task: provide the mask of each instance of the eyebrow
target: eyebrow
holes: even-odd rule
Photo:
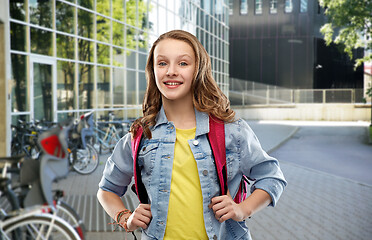
[[[176,57],[179,58],[187,57],[191,59],[193,58],[188,54],[184,54]],[[168,57],[164,55],[158,55],[156,58],[156,59],[161,58],[166,58],[167,60]]]

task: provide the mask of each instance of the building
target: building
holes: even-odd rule
[[[0,0],[0,98],[0,109],[4,114],[0,118],[0,152],[9,154],[9,145],[11,137],[10,124],[16,124],[19,119],[26,121],[42,120],[51,121],[60,121],[72,116],[76,117],[87,111],[95,110],[95,118],[106,117],[110,111],[118,118],[125,119],[139,117],[146,84],[144,69],[151,44],[160,34],[173,29],[187,30],[197,36],[211,56],[214,77],[224,92],[228,95],[228,50],[228,6],[226,0],[105,0],[51,0],[39,1],[17,0]]]
[[[230,30],[230,77],[295,89],[300,88],[310,89],[325,88],[363,88],[363,67],[353,70],[354,61],[349,60],[346,54],[340,52],[336,45],[327,47],[320,32],[320,28],[326,21],[324,10],[319,5],[317,0],[229,0],[230,14],[229,22]],[[358,50],[355,55],[359,57],[363,55],[363,50]]]

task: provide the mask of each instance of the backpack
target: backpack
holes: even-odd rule
[[[209,129],[208,138],[212,151],[215,161],[216,168],[219,182],[220,186],[220,195],[227,195],[227,179],[226,158],[225,133],[224,122],[210,115],[209,120]],[[142,127],[139,127],[135,136],[131,141],[132,151],[134,162],[134,174],[135,184],[132,185],[132,189],[137,195],[141,203],[148,204],[148,197],[147,192],[141,178],[141,169],[138,165],[137,158],[140,144],[143,132]],[[247,177],[243,174],[239,188],[238,192],[233,200],[237,203],[241,203],[247,197],[248,189],[249,182]]]

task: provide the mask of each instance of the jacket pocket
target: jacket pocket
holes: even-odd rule
[[[140,150],[138,154],[138,164],[140,168],[142,168],[143,173],[150,175],[152,172],[155,164],[155,160],[156,152],[158,148],[159,144],[159,142],[153,142],[150,141],[146,142],[142,145]]]

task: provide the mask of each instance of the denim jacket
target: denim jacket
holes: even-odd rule
[[[142,239],[162,239],[165,232],[171,181],[176,132],[174,124],[168,121],[162,107],[156,119],[156,124],[151,128],[152,139],[143,138],[141,142],[138,157],[138,163],[142,167],[141,177],[148,193],[153,218],[147,229],[143,230]],[[232,123],[225,123],[226,160],[228,175],[227,182],[230,193],[234,197],[237,192],[243,174],[255,181],[251,188],[251,192],[258,188],[267,192],[271,197],[272,201],[271,206],[275,206],[286,184],[283,174],[276,159],[270,156],[262,149],[258,140],[252,130],[244,120],[240,119]],[[223,240],[234,239],[251,239],[250,233],[244,221],[238,222],[230,219],[221,224],[217,221],[212,210],[207,207],[212,198],[220,194],[220,189],[213,157],[207,136],[209,129],[209,118],[208,114],[195,110],[196,118],[196,128],[195,139],[189,140],[189,145],[197,163],[203,200],[203,213],[206,231],[209,239],[219,239]],[[124,195],[133,177],[133,159],[131,149],[131,137],[128,133],[117,144],[112,154],[107,161],[99,187],[106,191],[110,191],[120,196]]]

